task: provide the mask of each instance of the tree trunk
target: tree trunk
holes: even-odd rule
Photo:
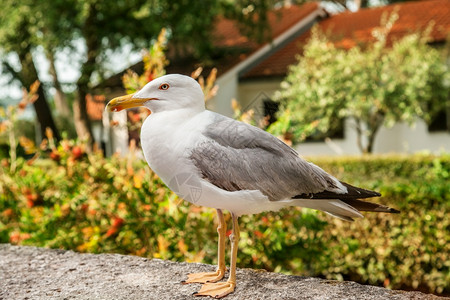
[[[80,139],[87,140],[89,144],[91,144],[92,134],[90,121],[88,117],[86,106],[85,93],[78,91],[77,96],[73,104],[74,123],[77,135]]]
[[[87,54],[87,59],[83,64],[81,70],[81,75],[77,82],[77,95],[75,99],[73,107],[74,109],[74,116],[75,126],[78,136],[82,138],[88,138],[90,149],[93,144],[93,138],[90,120],[88,116],[86,104],[86,96],[89,92],[89,85],[91,77],[96,68],[96,61],[101,45],[99,40],[95,31],[97,19],[97,9],[95,8],[95,4],[91,3],[89,7],[88,15],[82,29],[83,36],[86,42]]]
[[[378,131],[381,127],[383,123],[384,119],[384,115],[383,113],[378,111],[378,112],[373,113],[370,117],[368,121],[368,143],[366,149],[367,149],[367,153],[373,153],[373,150],[375,138]]]
[[[373,149],[375,136],[377,131],[371,131],[368,137],[368,143],[366,147],[366,153],[373,153]]]
[[[363,146],[362,137],[363,139],[364,132],[363,125],[361,120],[357,118],[354,118],[355,122],[355,129],[357,133],[357,143],[358,147],[361,152],[361,153],[366,154],[367,152],[367,148]]]
[[[52,77],[53,85],[56,91],[54,98],[56,109],[58,114],[62,116],[67,118],[71,116],[71,111],[65,95],[62,90],[61,85],[58,78],[57,73],[55,66],[55,61],[54,54],[51,50],[47,50],[47,57],[49,61],[49,72]]]
[[[50,128],[53,132],[53,137],[58,141],[60,140],[60,136],[55,124],[51,113],[50,108],[47,102],[45,93],[42,83],[38,90],[38,98],[33,104],[35,109],[37,118],[40,126],[41,137],[45,137],[46,128]],[[24,53],[18,53],[22,69],[20,73],[22,85],[29,90],[30,85],[37,80],[39,80],[33,59],[30,51],[24,51]]]

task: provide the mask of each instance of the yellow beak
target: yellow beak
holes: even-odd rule
[[[155,98],[133,98],[133,94],[117,97],[113,99],[107,104],[106,109],[107,110],[113,112],[117,112],[122,110],[125,109],[136,107],[143,106],[144,103],[150,100],[155,100]]]

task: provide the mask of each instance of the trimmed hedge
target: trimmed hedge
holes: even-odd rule
[[[334,158],[313,158],[312,161],[342,180],[358,186],[379,191],[384,195],[377,201],[402,211],[397,215],[366,213],[366,218],[348,223],[309,209],[292,208],[281,211],[241,217],[241,236],[238,267],[264,268],[273,271],[302,275],[318,276],[334,279],[347,279],[394,288],[413,289],[445,294],[450,294],[450,244],[449,197],[450,156],[415,155],[411,156],[373,156]],[[0,242],[77,250],[83,252],[111,252],[184,261],[214,263],[216,259],[216,223],[214,210],[190,205],[180,200],[166,188],[141,160],[135,158],[133,154],[123,158],[116,156],[106,159],[99,153],[85,154],[79,145],[65,141],[51,153],[51,158],[28,161],[19,158],[15,173],[10,173],[10,162],[6,159],[1,160],[0,175]],[[227,213],[226,220],[231,221]]]
[[[391,215],[366,213],[366,218],[352,223],[345,223],[333,219],[325,229],[324,234],[329,239],[325,256],[314,270],[328,277],[339,278],[341,274],[350,279],[373,284],[383,284],[387,287],[413,289],[449,294],[450,290],[450,220],[448,216],[450,209],[450,154],[437,157],[427,155],[405,156],[381,156],[356,158],[322,159],[316,162],[342,180],[350,182],[356,185],[380,191],[383,196],[378,201],[401,210],[401,215]]]

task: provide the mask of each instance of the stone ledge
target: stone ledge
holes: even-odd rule
[[[210,299],[191,296],[202,286],[198,284],[183,285],[179,282],[185,279],[187,273],[195,272],[214,271],[215,266],[195,263],[181,263],[114,254],[82,254],[70,251],[0,244],[0,300],[19,299],[198,299]],[[248,269],[238,269],[237,275],[238,285],[234,293],[224,299],[230,300],[235,299],[399,299],[444,299],[444,298],[418,292],[395,291],[373,286],[363,285],[353,282],[340,282],[307,277],[285,275]]]

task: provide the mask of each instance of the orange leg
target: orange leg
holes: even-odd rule
[[[216,298],[221,298],[233,292],[235,288],[236,284],[236,264],[238,245],[239,240],[240,236],[240,232],[238,222],[238,218],[232,213],[232,219],[233,223],[232,234],[230,235],[231,247],[230,275],[226,282],[206,283],[204,284],[199,292],[193,295],[200,296],[210,296]]]
[[[222,210],[217,209],[218,225],[217,230],[219,238],[218,245],[218,267],[216,272],[208,272],[200,273],[188,274],[188,279],[182,283],[199,283],[216,282],[222,279],[224,276],[226,268],[225,263],[225,251],[226,231],[227,229]]]

